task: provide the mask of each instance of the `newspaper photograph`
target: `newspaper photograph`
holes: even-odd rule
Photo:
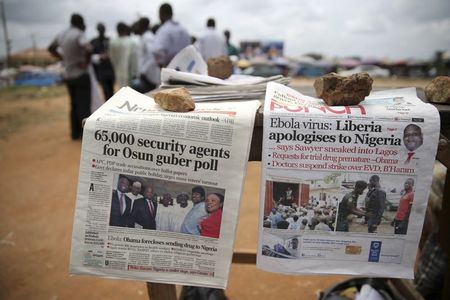
[[[70,264],[70,273],[115,278],[133,279],[154,282],[222,288],[226,287],[232,257],[236,226],[256,111],[260,105],[260,101],[198,103],[195,110],[187,113],[169,112],[162,109],[151,98],[124,87],[87,119],[84,128],[79,178],[73,231]]]
[[[414,88],[373,92],[360,104],[353,106],[327,106],[323,100],[303,95],[292,89],[276,83],[269,83],[265,97],[259,240],[257,254],[257,266],[263,270],[289,274],[340,274],[405,278],[413,278],[413,269],[424,220],[438,140],[440,122],[437,110],[419,99]]]

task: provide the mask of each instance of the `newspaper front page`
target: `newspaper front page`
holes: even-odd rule
[[[414,88],[372,92],[360,105],[328,107],[322,100],[303,95],[287,87],[274,83],[269,83],[265,99],[260,219],[257,267],[269,271],[292,274],[312,273],[381,276],[403,278],[413,278],[413,267],[426,209],[439,133],[439,114],[434,107],[418,99]]]
[[[166,112],[154,103],[153,99],[138,93],[129,88],[123,88],[109,100],[87,120],[84,130],[77,198],[74,223],[70,264],[70,274],[84,274],[115,278],[135,279],[156,282],[225,288],[232,257],[234,239],[255,114],[260,101],[199,103],[194,111],[186,113]]]

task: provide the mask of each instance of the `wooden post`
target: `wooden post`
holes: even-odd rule
[[[176,286],[173,284],[167,284],[159,283],[147,282],[147,289],[148,295],[150,300],[177,300],[176,293]]]

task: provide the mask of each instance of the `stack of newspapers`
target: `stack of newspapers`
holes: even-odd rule
[[[159,89],[186,87],[189,91],[195,102],[208,101],[237,100],[247,100],[264,99],[266,88],[268,82],[276,82],[285,85],[289,84],[290,78],[280,75],[269,77],[268,78],[248,75],[232,75],[227,79],[223,80],[218,78],[207,75],[207,65],[195,48],[191,45],[182,50],[171,62],[167,67],[161,70],[161,85]]]
[[[266,91],[267,82],[276,82],[285,85],[289,84],[289,78],[279,75],[265,78],[261,77],[246,75],[233,75],[229,78],[225,80],[205,75],[185,72],[164,68],[161,77],[162,80],[161,89],[169,88],[184,87],[188,89],[195,102],[206,101],[233,100],[263,99]]]

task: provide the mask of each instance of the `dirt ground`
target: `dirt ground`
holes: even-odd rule
[[[0,97],[0,164],[2,168],[0,175],[0,185],[3,214],[0,223],[0,299],[148,299],[145,282],[106,279],[84,276],[69,276],[68,272],[72,227],[78,175],[81,142],[70,140],[68,116],[68,98],[62,88],[61,92],[45,97],[28,97],[10,100]],[[317,291],[328,287],[347,278],[346,276],[287,276],[258,271],[254,265],[240,265],[232,264],[229,282],[226,294],[231,299],[316,299]],[[235,249],[256,249],[259,197],[260,163],[252,161],[249,165],[246,179],[244,196],[241,208]],[[393,86],[424,86],[424,83],[408,82]],[[295,84],[311,84],[307,81],[295,81]]]

